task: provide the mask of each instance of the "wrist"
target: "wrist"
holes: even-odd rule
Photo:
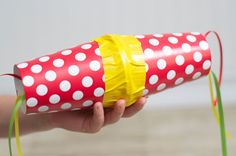
[[[51,114],[40,114],[30,115],[26,115],[22,113],[20,113],[20,128],[21,134],[26,134],[36,132],[46,131],[50,130],[54,128],[51,122]]]

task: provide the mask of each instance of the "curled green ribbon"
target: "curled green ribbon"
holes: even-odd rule
[[[13,156],[12,151],[12,145],[11,140],[12,136],[13,128],[15,121],[16,117],[18,120],[18,113],[19,109],[23,103],[25,98],[24,94],[23,96],[19,96],[16,101],[16,103],[13,110],[10,118],[10,122],[8,132],[8,143],[10,156]],[[19,156],[19,153],[18,154]]]
[[[214,72],[212,71],[211,70],[211,74],[213,77],[214,82],[215,86],[216,94],[218,100],[218,104],[217,107],[218,105],[219,121],[220,130],[221,140],[222,156],[227,156],[227,148],[226,133],[225,126],[224,115],[222,103],[221,93],[220,90],[217,78]]]

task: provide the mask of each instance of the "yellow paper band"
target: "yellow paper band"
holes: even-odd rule
[[[105,81],[105,91],[103,101],[104,107],[109,107],[113,105],[117,100],[122,99],[126,99],[126,106],[133,104],[138,98],[142,96],[143,91],[145,87],[146,74],[145,63],[142,47],[140,42],[136,38],[132,36],[118,35],[106,35],[94,40],[99,44],[99,48],[101,53],[104,69]]]

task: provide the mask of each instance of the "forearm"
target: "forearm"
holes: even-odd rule
[[[26,115],[19,111],[20,133],[22,134],[26,134],[39,131],[43,131],[48,130],[53,128],[53,127],[50,123],[50,114],[32,115]],[[10,116],[13,109],[15,103],[16,97],[12,96],[0,96],[0,137],[6,137],[7,135],[8,128],[10,119]]]

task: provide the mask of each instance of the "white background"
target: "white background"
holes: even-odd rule
[[[142,34],[195,31],[204,32],[211,30],[215,30],[219,32],[223,42],[225,63],[224,68],[224,78],[222,88],[223,100],[228,104],[233,104],[236,100],[236,96],[235,92],[236,86],[236,65],[235,61],[236,55],[235,47],[236,27],[236,1],[232,0],[162,0],[98,0],[83,0],[26,0],[22,1],[18,0],[0,0],[0,73],[7,73],[12,72],[13,64],[34,58],[49,53],[66,48],[72,47],[76,45],[90,40],[107,33],[130,34]],[[159,108],[155,106],[185,106],[204,105],[210,103],[207,82],[207,77],[203,79],[160,93],[149,98],[147,108]],[[14,87],[12,79],[2,77],[0,80],[0,94],[14,94]],[[210,39],[210,46],[212,50],[213,60],[213,69],[218,70],[218,54],[216,40]]]

